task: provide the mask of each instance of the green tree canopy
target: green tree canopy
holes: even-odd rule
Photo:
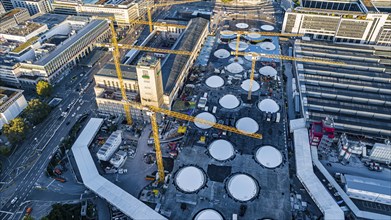
[[[4,124],[3,128],[3,132],[8,139],[12,144],[15,144],[20,142],[25,139],[26,134],[27,130],[27,126],[22,118],[18,117],[12,120],[11,120],[9,124]]]
[[[79,204],[66,204],[62,205],[60,204],[56,204],[52,205],[52,209],[48,216],[47,216],[42,219],[55,220],[63,220],[80,219],[81,206],[80,202]]]
[[[45,96],[47,97],[51,95],[52,90],[52,86],[46,81],[41,80],[41,81],[38,82],[36,86],[36,91],[39,96]]]
[[[45,103],[42,102],[38,99],[33,99],[29,101],[28,105],[24,111],[23,115],[26,119],[27,120],[34,125],[36,125],[43,121],[47,116],[50,112],[51,110],[50,106]]]

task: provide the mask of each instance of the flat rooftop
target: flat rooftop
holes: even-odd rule
[[[305,41],[297,40],[295,44],[295,56],[307,58],[315,57],[320,59],[325,58],[344,62],[347,65],[334,65],[330,66],[321,64],[309,63],[297,63],[297,67],[299,82],[302,98],[302,103],[304,102],[304,111],[308,113],[309,121],[320,121],[327,116],[333,116],[336,129],[342,132],[373,136],[386,137],[391,137],[391,99],[390,76],[391,73],[389,51],[385,51],[371,47],[347,45],[335,45],[330,43],[313,41]]]
[[[87,34],[89,32],[95,27],[101,24],[107,22],[104,20],[92,20],[91,22],[84,27],[76,34],[72,36],[62,44],[59,46],[53,51],[39,60],[34,63],[34,64],[39,65],[44,65],[46,64],[55,57],[59,55],[63,51],[67,48],[68,48],[76,42],[83,36]]]
[[[124,79],[135,80],[137,80],[136,66],[132,65],[129,65],[121,64],[121,69],[122,75]],[[107,63],[109,64],[105,64],[102,69],[99,70],[98,73],[94,74],[97,76],[112,77],[117,78],[117,75],[115,65],[114,63]]]
[[[162,67],[162,72],[164,92],[169,94],[176,84],[178,77],[182,71],[185,67],[184,65],[188,60],[190,56],[170,54],[166,58],[166,60],[162,62],[163,66]],[[195,18],[190,21],[188,26],[180,40],[174,49],[179,50],[189,51],[193,51],[197,41],[199,40],[203,30],[208,24],[208,20],[201,18]]]
[[[34,31],[45,25],[33,22],[26,22],[23,24],[21,24],[15,27],[13,27],[3,32],[3,34],[6,34],[20,36],[26,36],[33,32]]]
[[[32,19],[32,21],[38,23],[45,24],[49,27],[47,28],[50,29],[55,26],[59,24],[67,19],[68,15],[55,14],[51,14],[47,13]]]

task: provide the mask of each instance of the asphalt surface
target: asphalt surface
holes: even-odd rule
[[[74,124],[82,114],[94,112],[96,109],[93,76],[105,64],[112,61],[112,54],[108,51],[92,68],[77,66],[70,70],[68,75],[62,79],[60,83],[55,86],[52,97],[62,98],[61,102],[42,123],[37,126],[20,146],[7,158],[0,158],[3,162],[3,171],[0,175],[0,219],[20,219],[25,209],[31,200],[37,200],[37,195],[34,191],[34,187],[38,185],[37,180],[42,176],[52,156],[57,149],[62,139],[66,137]],[[126,37],[119,42],[123,44],[131,44],[139,37],[134,34],[134,28],[127,31]],[[147,37],[148,33],[147,26],[136,26],[135,28],[142,37]],[[58,196],[56,201],[68,201],[71,197],[64,194]],[[40,194],[40,200],[53,200],[45,194]],[[60,117],[63,111],[67,111],[66,117]],[[11,205],[11,200],[16,197],[17,199],[15,203]],[[84,87],[84,93],[80,92]],[[127,51],[120,51],[123,54]]]
[[[84,94],[80,95],[76,90],[79,84],[86,85],[92,80],[91,68],[84,77],[79,77],[73,82],[71,86],[60,86],[55,92],[55,96],[63,98],[62,103],[52,111],[48,119],[36,127],[34,132],[30,140],[25,141],[23,145],[18,147],[23,151],[14,154],[17,158],[7,170],[10,170],[2,176],[2,181],[6,180],[8,184],[3,185],[2,190],[2,195],[6,196],[5,201],[2,205],[2,211],[6,211],[11,213],[24,210],[26,200],[31,193],[36,182],[40,176],[44,174],[44,171],[51,158],[52,154],[56,151],[59,143],[68,133],[76,121],[77,117],[84,113],[91,112],[91,104],[94,104],[94,95],[92,82]],[[0,219],[19,219],[18,213],[10,216],[5,213],[0,213]],[[70,107],[66,116],[59,119],[61,113],[60,108],[65,109],[69,106]],[[76,68],[71,75],[64,79],[65,82],[75,75],[80,73]],[[11,170],[15,170],[15,167],[24,167],[24,170],[16,174]],[[19,199],[13,204],[9,201],[16,197]],[[83,99],[83,103],[78,101]]]

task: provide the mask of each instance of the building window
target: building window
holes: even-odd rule
[[[143,70],[142,73],[142,78],[145,79],[150,79],[150,78],[149,74],[147,70]]]

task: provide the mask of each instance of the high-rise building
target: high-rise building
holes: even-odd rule
[[[12,10],[14,7],[11,1],[12,0],[0,0],[0,2],[5,10],[6,11]]]
[[[305,34],[314,38],[315,39],[327,40],[335,42],[365,44],[370,44],[384,46],[391,46],[391,15],[386,13],[370,12],[366,14],[361,12],[351,12],[330,10],[307,8],[302,8],[298,7],[293,10],[289,10],[285,14],[282,30],[282,33],[294,33]]]
[[[162,106],[164,102],[163,99],[163,93],[162,76],[160,60],[152,56],[147,55],[142,57],[137,64],[137,77],[138,81],[139,89],[143,91],[140,95],[142,105],[151,105],[157,107]]]

